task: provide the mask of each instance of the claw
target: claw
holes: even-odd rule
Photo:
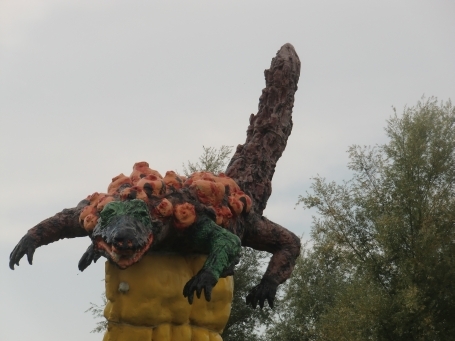
[[[30,265],[32,265],[33,261],[33,259],[34,249],[28,249],[27,254],[27,259]]]
[[[13,250],[10,255],[10,259],[9,266],[11,270],[14,270],[14,265],[19,266],[20,259],[25,255],[27,255],[27,258],[30,265],[32,265],[33,260],[33,256],[36,248],[35,245],[35,240],[30,234],[26,234],[19,242]]]
[[[187,282],[184,288],[183,293],[184,297],[187,297],[189,304],[193,303],[194,296],[194,292],[196,292],[196,296],[200,299],[203,289],[204,291],[205,300],[210,301],[211,299],[211,295],[212,289],[218,281],[209,269],[202,269],[201,271]]]
[[[96,263],[96,261],[100,258],[100,254],[94,250],[93,244],[90,244],[90,245],[82,256],[78,264],[78,267],[81,272],[85,270],[92,262]]]
[[[273,303],[278,285],[275,281],[267,278],[262,278],[261,283],[254,287],[246,297],[246,304],[251,305],[253,309],[256,309],[258,302],[261,309],[263,309],[265,300],[266,300],[271,308],[273,308]]]
[[[211,301],[211,297],[212,287],[207,287],[209,288],[205,288],[204,290],[206,301],[209,301],[207,302]]]

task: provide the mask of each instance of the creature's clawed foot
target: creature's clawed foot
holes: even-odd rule
[[[81,258],[78,264],[78,267],[81,272],[85,270],[92,262],[92,260],[95,264],[98,259],[99,259],[101,255],[94,250],[93,244],[91,244]]]
[[[267,300],[271,308],[273,308],[273,304],[275,297],[278,285],[275,281],[264,277],[258,285],[252,288],[250,292],[246,298],[246,304],[251,306],[255,309],[258,302],[261,309],[263,308],[265,300]]]
[[[192,278],[187,282],[183,290],[183,295],[188,298],[188,303],[193,304],[194,292],[195,291],[198,298],[200,298],[203,289],[204,289],[205,299],[210,302],[212,290],[218,281],[209,269],[202,269]]]
[[[33,261],[33,257],[36,247],[36,242],[35,238],[28,234],[26,234],[19,242],[11,253],[10,258],[9,266],[13,271],[15,265],[19,266],[19,262],[22,257],[26,254],[27,256],[27,260],[31,266]]]

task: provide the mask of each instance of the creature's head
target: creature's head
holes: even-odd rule
[[[91,237],[94,245],[94,249],[113,262],[119,267],[124,269],[139,261],[142,257],[149,249],[153,241],[153,223],[147,206],[145,202],[141,200],[132,200],[128,201],[114,201],[107,204],[100,213],[100,217],[94,230]]]

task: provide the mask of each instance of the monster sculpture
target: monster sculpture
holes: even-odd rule
[[[271,182],[277,162],[285,148],[292,129],[292,110],[300,72],[300,61],[292,45],[285,43],[272,61],[270,69],[265,71],[266,86],[259,101],[258,113],[250,116],[246,142],[238,147],[224,174],[215,174],[204,172],[195,173],[186,178],[169,171],[164,176],[149,167],[147,162],[136,163],[130,176],[120,175],[112,179],[106,193],[93,193],[73,208],[66,209],[31,228],[12,251],[9,265],[12,270],[26,254],[31,265],[36,248],[66,238],[90,236],[92,242],[78,264],[81,271],[102,256],[106,257],[106,290],[109,301],[105,313],[110,325],[103,340],[222,340],[219,335],[227,321],[232,293],[232,276],[242,246],[270,252],[272,256],[261,282],[252,289],[245,300],[254,308],[264,306],[265,300],[272,308],[278,285],[289,278],[300,250],[300,241],[292,232],[262,216],[271,192]],[[139,296],[138,291],[128,293],[131,283],[146,283]],[[163,288],[172,285],[178,287],[172,297]],[[154,295],[162,295],[159,300],[150,298],[148,291],[155,291]],[[136,323],[145,328],[135,330],[129,328]],[[125,313],[129,304],[133,306],[132,313]]]
[[[200,298],[202,288],[206,298],[210,302],[212,288],[217,282],[220,276],[232,275],[234,267],[238,260],[241,244],[240,239],[229,231],[229,226],[234,224],[239,217],[250,212],[252,204],[250,197],[245,194],[233,180],[222,173],[217,177],[208,172],[195,173],[186,179],[169,170],[164,178],[155,170],[150,169],[147,161],[134,164],[132,175],[128,177],[122,174],[113,178],[107,193],[94,193],[84,200],[84,207],[79,216],[79,221],[90,236],[93,242],[81,259],[78,267],[82,271],[102,254],[122,270],[138,262],[148,250],[171,252],[178,250],[187,253],[207,254],[208,256],[203,267],[193,279],[187,283],[183,292],[192,305],[194,290]]]

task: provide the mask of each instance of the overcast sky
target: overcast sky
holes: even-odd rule
[[[308,240],[313,212],[294,207],[298,196],[309,190],[310,178],[318,174],[331,180],[349,179],[346,150],[351,144],[370,145],[386,142],[383,129],[394,105],[400,113],[406,105],[412,106],[424,95],[446,100],[455,95],[455,2],[450,0],[362,1],[228,1],[0,0],[0,158],[0,265],[0,340],[102,340],[102,334],[88,334],[96,323],[89,314],[83,314],[91,302],[99,303],[103,289],[104,265],[102,260],[81,274],[76,264],[90,241],[85,238],[61,241],[36,250],[33,267],[23,259],[20,267],[12,272],[7,266],[9,253],[29,228],[96,191],[105,191],[112,177],[122,172],[129,175],[133,163],[144,160],[163,174],[166,170],[182,171],[182,162],[197,160],[204,146],[236,145],[244,142],[249,115],[257,111],[258,99],[265,84],[263,74],[279,47],[288,42],[293,44],[302,62],[299,89],[295,97],[294,126],[286,151],[278,164],[273,182],[273,191],[265,215]]]

